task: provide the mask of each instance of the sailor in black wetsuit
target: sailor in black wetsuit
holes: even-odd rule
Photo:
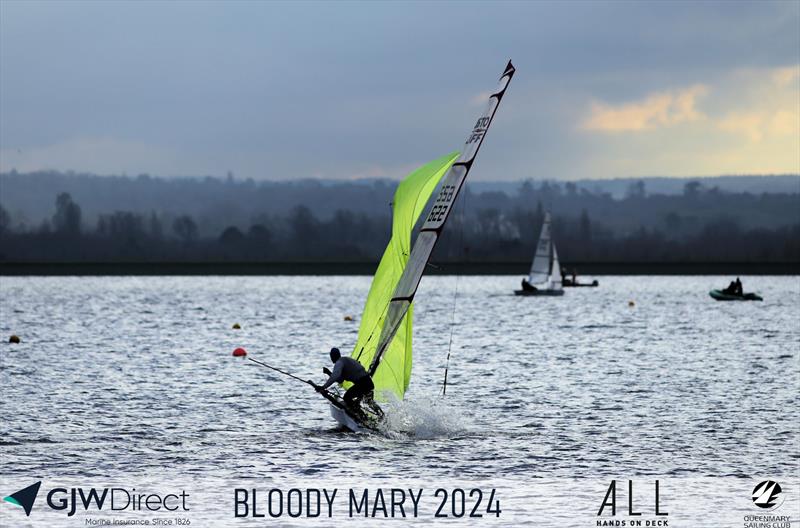
[[[345,392],[343,399],[348,406],[352,408],[360,399],[366,396],[371,400],[374,389],[374,385],[372,379],[362,365],[357,361],[350,357],[342,357],[338,348],[331,348],[330,355],[331,360],[334,364],[334,368],[327,381],[321,386],[315,386],[316,390],[321,391],[325,390],[334,383],[342,383],[346,381],[353,383],[353,386]]]

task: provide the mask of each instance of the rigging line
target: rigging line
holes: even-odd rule
[[[382,313],[376,321],[372,328],[368,337],[357,354],[354,359],[359,360],[364,351],[364,350],[371,340],[380,323],[384,320],[390,304],[391,304],[391,300],[384,309]],[[358,337],[357,339],[356,345],[358,342]]]
[[[458,287],[461,273],[456,274],[456,282],[454,291],[452,315],[449,341],[445,367],[444,378],[442,388],[442,397],[446,395],[447,378],[451,353],[455,325],[456,311],[458,292]],[[465,213],[467,197],[466,187],[462,198],[461,209],[459,245],[460,245],[462,254],[462,259],[465,252],[464,243],[464,231]]]

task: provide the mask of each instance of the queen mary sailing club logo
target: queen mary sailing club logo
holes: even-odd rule
[[[42,482],[39,481],[8,496],[3,499],[5,501],[23,508],[27,516],[30,516],[33,505],[35,501]]]
[[[781,495],[782,491],[781,485],[776,482],[771,480],[767,480],[760,483],[753,488],[752,497],[753,503],[760,508],[771,510],[778,508],[783,503],[784,497]]]

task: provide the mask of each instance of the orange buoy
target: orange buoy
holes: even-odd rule
[[[248,354],[247,353],[244,348],[239,347],[235,349],[232,353],[233,357],[244,357]]]
[[[241,327],[239,323],[234,323],[232,327],[232,329],[241,329]]]
[[[9,343],[20,343],[20,338],[16,335],[11,335],[9,339]]]

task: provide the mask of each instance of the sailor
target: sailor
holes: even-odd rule
[[[532,292],[537,290],[537,288],[529,283],[526,279],[523,278],[521,284],[523,292],[524,291],[528,291]]]
[[[734,294],[739,296],[743,296],[743,289],[742,284],[739,278],[740,277],[737,277],[735,283],[735,290]]]
[[[374,385],[372,379],[362,365],[357,361],[350,357],[342,357],[338,348],[333,348],[329,351],[331,360],[334,364],[334,368],[327,381],[321,386],[315,386],[315,389],[320,392],[325,390],[334,383],[341,383],[348,381],[354,384],[345,392],[343,399],[348,406],[353,407],[355,403],[365,396],[371,399],[374,389]]]

